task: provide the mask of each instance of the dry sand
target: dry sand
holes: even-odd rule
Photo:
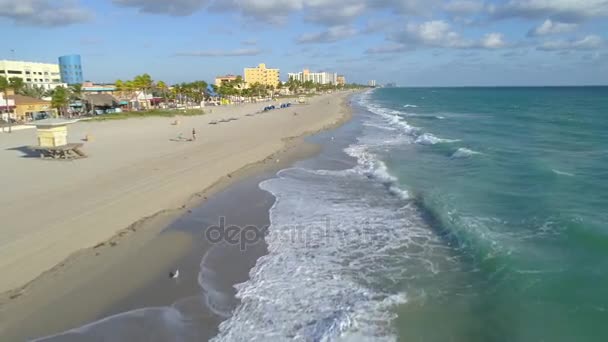
[[[80,122],[69,127],[69,140],[75,143],[89,134],[94,139],[85,143],[83,150],[91,157],[74,161],[55,161],[26,157],[22,147],[35,144],[35,131],[26,130],[0,135],[0,162],[4,169],[0,181],[0,275],[0,292],[8,291],[8,297],[17,296],[24,285],[79,250],[96,245],[143,218],[156,215],[170,209],[181,208],[195,194],[210,187],[245,166],[262,161],[284,148],[292,138],[315,132],[335,124],[344,118],[346,108],[342,105],[348,94],[343,93],[320,96],[310,99],[309,104],[285,109],[280,109],[251,117],[246,115],[260,110],[265,104],[254,104],[230,107],[214,107],[211,114],[194,117],[180,117],[180,125],[170,125],[176,119],[164,118],[153,118],[98,122]],[[188,138],[193,128],[197,130],[197,140],[193,142],[170,141],[180,134]],[[212,125],[208,122],[236,116],[240,120]]]

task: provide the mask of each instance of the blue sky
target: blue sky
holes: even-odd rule
[[[232,73],[242,74],[243,66],[254,66],[262,62],[281,69],[282,76],[307,68],[344,74],[349,82],[363,83],[375,78],[379,83],[394,82],[407,86],[516,85],[559,85],[608,84],[608,0],[250,0],[0,0],[0,24],[3,35],[0,51],[0,59],[17,59],[55,63],[58,56],[73,53],[82,54],[85,79],[99,82],[130,78],[144,72],[170,83],[201,79],[210,81],[217,75]]]

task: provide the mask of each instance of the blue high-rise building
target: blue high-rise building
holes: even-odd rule
[[[83,84],[83,73],[80,55],[67,55],[59,57],[59,63],[61,78],[62,82],[69,84]]]

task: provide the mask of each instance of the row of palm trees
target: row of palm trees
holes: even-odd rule
[[[187,106],[192,103],[199,104],[203,101],[208,85],[205,81],[196,81],[188,83],[177,84],[171,87],[162,81],[154,81],[149,74],[142,74],[134,77],[134,79],[125,81],[121,80],[116,80],[115,85],[120,97],[129,99],[130,103],[141,94],[145,100],[146,109],[150,109],[150,103],[148,100],[148,95],[164,98],[164,102],[168,103],[170,98],[179,104]]]

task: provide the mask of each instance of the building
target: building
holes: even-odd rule
[[[254,68],[244,68],[244,81],[249,85],[257,83],[264,85],[270,86],[277,87],[280,81],[280,69],[270,69],[265,67],[267,66],[263,63]]]
[[[342,86],[346,85],[346,79],[344,75],[338,75],[337,78],[337,83],[338,85],[342,85]]]
[[[63,82],[70,85],[79,84],[83,84],[83,73],[80,55],[67,55],[59,57],[59,66],[62,83]]]
[[[31,86],[37,86],[46,89],[53,89],[58,86],[65,86],[65,83],[62,83],[60,73],[59,65],[57,64],[22,61],[0,60],[0,75],[8,79],[15,77],[21,78],[26,85]]]
[[[116,86],[113,84],[95,84],[92,82],[84,82],[81,89],[84,94],[114,94],[117,90]]]
[[[16,117],[14,113],[15,105],[15,104],[14,100],[9,97],[12,93],[9,89],[9,96],[7,97],[6,98],[4,92],[0,92],[0,119],[5,122],[8,122],[10,116],[11,119],[16,119]],[[4,124],[0,121],[0,125]]]
[[[84,98],[86,105],[86,112],[94,112],[97,114],[112,113],[116,111],[116,108],[119,108],[119,102],[116,98],[109,94],[94,93],[96,94],[85,94]]]
[[[331,84],[335,85],[338,84],[338,76],[336,73],[320,72],[311,72],[307,69],[305,69],[301,72],[297,73],[289,73],[288,75],[289,79],[292,79],[297,81],[304,82],[311,81],[316,84]]]
[[[56,116],[56,111],[51,106],[51,102],[32,97],[16,94],[14,95],[9,95],[8,98],[14,100],[14,115],[11,116],[18,121],[29,121],[47,118]]]
[[[376,80],[371,80],[368,82],[368,86],[372,87],[376,87]]]
[[[215,84],[218,88],[219,87],[224,83],[227,83],[232,81],[236,81],[237,80],[237,76],[235,75],[225,75],[223,76],[217,76],[215,79]]]

